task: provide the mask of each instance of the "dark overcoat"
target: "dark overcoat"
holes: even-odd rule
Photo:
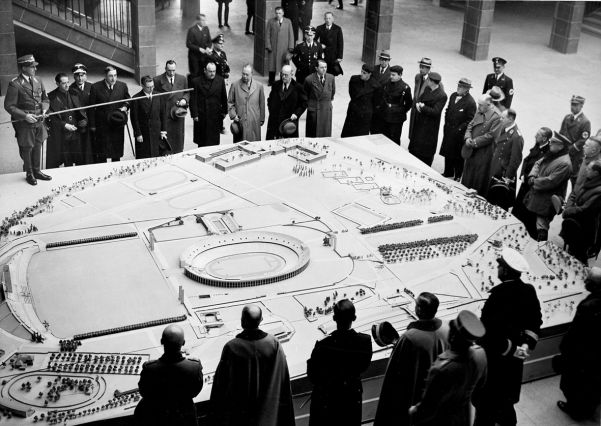
[[[170,145],[173,153],[178,153],[183,151],[184,145],[185,123],[185,117],[178,118],[171,115],[170,112],[177,102],[185,100],[186,104],[190,105],[190,92],[181,92],[168,95],[162,97],[166,103],[167,119],[166,128]],[[164,73],[154,78],[155,91],[161,93],[184,89],[188,89],[188,82],[186,77],[175,73],[173,86],[169,81],[165,73]]]
[[[212,41],[209,29],[206,25],[200,29],[198,25],[196,24],[188,29],[186,40],[186,46],[188,49],[188,59],[190,72],[194,78],[202,72],[202,69],[206,60],[206,55],[200,52],[199,48],[206,49],[212,47]]]
[[[523,142],[523,138],[517,125],[506,131],[505,126],[500,126],[495,137],[493,158],[492,156],[490,173],[491,177],[501,178],[504,177],[515,181],[517,177],[517,172],[522,160]]]
[[[374,72],[373,70],[372,78],[375,78],[381,86],[383,86],[390,81],[390,66],[387,66],[385,70],[382,73],[382,70],[379,64],[375,64],[373,68]]]
[[[408,149],[411,154],[421,157],[433,157],[436,151],[441,115],[447,100],[447,95],[440,86],[434,90],[427,88],[419,98],[418,103],[423,101],[424,105],[419,112],[416,109],[416,116],[413,131]]]
[[[140,143],[136,142],[136,159],[156,157],[163,154],[159,148],[161,137],[161,131],[166,131],[167,115],[165,97],[156,97],[154,96],[150,99],[145,99],[132,101],[130,118],[135,138],[142,135],[143,141]],[[144,92],[140,91],[133,97],[140,97],[145,96]],[[153,91],[153,95],[158,93]]]
[[[361,375],[370,365],[372,354],[371,336],[351,330],[336,330],[323,340],[316,342],[310,358],[307,362],[307,375],[313,386],[311,401],[309,426],[329,426],[335,424],[349,426],[357,426],[361,425],[362,399],[362,388]]]
[[[282,0],[281,4],[283,8],[285,17],[289,20],[292,26],[293,34],[293,42],[296,43],[298,37],[299,21],[300,9],[299,4],[302,0]]]
[[[587,177],[577,189],[571,192],[563,212],[563,218],[575,220],[580,226],[584,232],[579,235],[574,235],[566,236],[561,233],[559,235],[571,244],[580,245],[582,248],[587,249],[595,244],[599,231],[599,217],[601,213],[601,176]]]
[[[576,117],[572,114],[568,114],[563,119],[559,133],[567,137],[572,143],[569,153],[572,164],[572,179],[574,179],[574,183],[584,156],[583,149],[584,144],[590,135],[591,131],[591,124],[589,119],[582,113]]]
[[[325,46],[324,53],[324,58],[327,64],[329,73],[335,76],[342,74],[342,69],[335,66],[337,59],[343,59],[344,42],[343,33],[341,27],[333,23],[328,31],[326,24],[319,25],[316,29],[315,41]]]
[[[191,97],[190,109],[192,118],[198,118],[198,121],[194,121],[194,130],[193,141],[199,146],[219,145],[220,139],[220,134],[223,124],[223,120],[228,111],[227,96],[224,79],[217,74],[212,80],[207,79],[204,74],[192,80],[193,91]]]
[[[426,82],[429,74],[423,75],[419,73],[415,75],[414,80],[413,103],[411,111],[409,137],[411,139],[413,132],[414,123],[417,112],[415,106],[418,101],[419,97],[423,94],[424,91],[427,86]]]
[[[80,141],[82,152],[82,164],[92,164],[94,160],[92,151],[91,136],[89,132],[89,126],[84,130],[80,131]],[[83,87],[83,91],[74,81],[69,88],[69,92],[77,96],[78,96],[80,106],[88,106],[92,84],[86,81]],[[86,110],[86,114],[90,116],[90,110]]]
[[[351,77],[348,85],[349,89],[350,98],[345,121],[342,132],[341,137],[348,137],[365,135],[369,134],[373,114],[376,104],[381,96],[381,87],[377,81],[372,77],[366,81],[361,80],[361,75],[355,75]]]
[[[493,287],[482,309],[481,320],[486,329],[486,334],[479,342],[485,350],[488,361],[488,378],[483,394],[483,402],[487,403],[491,401],[508,401],[515,403],[519,401],[522,380],[523,360],[514,356],[517,347],[527,343],[531,351],[535,348],[542,323],[541,307],[535,290],[533,286],[517,279],[505,281]]]
[[[509,109],[511,106],[514,93],[513,80],[504,73],[497,79],[495,72],[487,75],[485,81],[483,90],[483,94],[490,90],[494,86],[499,87],[505,96],[504,100],[499,103],[505,107],[505,109]]]
[[[332,130],[332,103],[336,89],[334,76],[327,73],[325,75],[325,83],[323,86],[316,72],[314,72],[305,79],[304,86],[304,90],[307,95],[306,137],[330,137]]]
[[[79,128],[75,131],[69,131],[65,129],[65,125],[68,124],[77,126],[81,120],[87,120],[87,115],[85,110],[71,112],[58,114],[48,117],[49,130],[46,154],[46,168],[56,168],[63,164],[65,158],[65,154],[78,165],[81,165],[82,154]],[[48,93],[50,104],[49,113],[75,108],[81,107],[78,97],[69,92],[62,96],[58,88]],[[73,164],[66,164],[67,167]]]
[[[419,320],[409,324],[406,331],[397,342],[389,359],[381,390],[374,422],[374,426],[392,426],[409,425],[409,408],[420,400],[424,389],[428,372],[432,364],[436,359],[447,347],[447,340],[448,328],[444,327],[440,319],[435,318],[430,320]]]
[[[182,356],[170,357],[163,355],[160,359],[144,363],[138,385],[139,391],[142,398],[135,409],[134,416],[137,426],[197,426],[195,406],[193,400],[200,392],[203,386],[202,364],[199,360],[187,359]]]
[[[548,152],[540,160],[535,163],[529,175],[529,178],[534,178],[530,190],[525,197],[524,202],[528,210],[542,217],[551,217],[555,215],[555,210],[552,204],[551,199],[552,195],[565,196],[568,181],[571,174],[571,162],[566,149],[558,154]]]
[[[473,118],[476,112],[477,107],[473,97],[468,93],[462,97],[457,101],[458,92],[454,92],[450,97],[445,114],[445,121],[443,129],[443,138],[440,150],[440,155],[448,159],[461,159],[461,148],[464,142],[464,138],[465,132],[469,123]]]
[[[408,112],[411,108],[413,102],[410,87],[402,79],[397,82],[388,81],[383,87],[380,105],[381,120],[386,123],[402,123],[406,121]]]
[[[466,159],[461,183],[466,187],[474,189],[482,196],[486,196],[487,191],[490,178],[490,167],[492,156],[494,149],[494,136],[501,124],[499,115],[494,108],[490,108],[485,114],[477,113],[467,127],[464,137],[464,141],[470,137],[477,146],[471,150],[471,155]]]
[[[270,140],[284,137],[279,132],[279,127],[282,121],[290,118],[293,113],[299,118],[305,111],[307,107],[307,96],[301,84],[292,79],[288,89],[285,93],[283,89],[284,86],[281,80],[276,81],[273,86],[267,100],[267,104],[269,113],[266,140]],[[298,119],[296,123],[297,128],[295,133],[285,137],[298,137]]]
[[[93,136],[93,150],[97,161],[103,161],[107,158],[117,159],[123,156],[124,152],[124,127],[113,124],[108,119],[108,115],[111,111],[119,109],[125,105],[128,109],[130,104],[126,101],[130,99],[127,84],[116,80],[111,93],[104,79],[93,84],[90,93],[90,105],[119,100],[124,101],[115,104],[104,106],[94,108],[89,115],[89,122],[90,128],[95,128],[96,130]]]

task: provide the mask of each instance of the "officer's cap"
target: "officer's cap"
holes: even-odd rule
[[[221,44],[219,43],[224,43],[224,34],[221,33],[216,36],[216,37],[212,39],[212,43],[216,43]]]
[[[571,99],[571,104],[584,104],[585,102],[585,98],[581,96],[575,95],[573,95]]]
[[[73,67],[72,69],[72,73],[75,74],[82,73],[86,74],[87,73],[87,69],[86,66],[80,63],[76,63]]]
[[[417,63],[421,66],[422,66],[426,67],[431,68],[432,64],[432,60],[430,58],[424,57]]]
[[[379,55],[379,59],[382,59],[390,61],[391,59],[391,57],[388,51],[387,50],[383,50]]]
[[[571,140],[565,136],[555,131],[553,131],[553,136],[550,138],[549,143],[560,143],[564,145],[564,146],[568,146],[572,144]]]
[[[431,72],[428,74],[428,78],[435,83],[440,83],[441,79],[442,79],[440,74],[436,72]]]
[[[35,61],[35,57],[31,54],[27,54],[27,55],[22,56],[17,59],[17,64],[23,66],[35,66],[39,65],[39,63]]]
[[[507,62],[506,60],[500,57],[495,57],[491,59],[495,67],[498,66],[505,66]]]
[[[506,247],[502,248],[501,256],[497,260],[498,263],[502,263],[506,265],[510,268],[518,272],[527,272],[529,269],[529,265],[527,261],[517,250]]]
[[[363,64],[362,66],[362,70],[368,73],[373,73],[373,67],[367,64]]]
[[[306,26],[304,29],[304,33],[308,35],[315,35],[316,29],[315,27],[311,26]]]
[[[458,315],[456,319],[452,320],[452,324],[453,324],[455,328],[462,337],[469,341],[474,341],[484,336],[486,331],[484,326],[478,317],[471,311],[463,310]]]
[[[458,83],[458,86],[464,86],[462,87],[473,88],[471,80],[467,78],[461,78]]]
[[[392,72],[396,73],[400,75],[402,75],[403,71],[403,67],[399,65],[395,65],[391,67],[390,66],[390,70],[391,74]]]

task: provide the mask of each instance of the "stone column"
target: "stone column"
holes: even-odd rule
[[[274,8],[281,5],[281,0],[256,0],[255,7],[254,28],[255,26],[253,63],[254,70],[259,74],[263,75],[267,75],[268,73],[267,53],[265,49],[265,42],[267,35],[266,33],[268,20],[275,16]]]
[[[145,75],[155,76],[157,67],[156,60],[156,40],[155,9],[155,0],[139,0],[131,3],[132,13],[133,42],[135,53],[135,63],[134,61],[135,79],[139,82],[140,78]]]
[[[577,53],[578,46],[585,9],[585,1],[568,1],[570,2],[557,1],[553,21],[549,46],[555,50],[565,54]]]
[[[476,61],[487,59],[492,30],[495,5],[495,0],[467,0],[466,5],[462,37],[460,51],[461,54]]]
[[[182,12],[183,18],[195,18],[200,12],[200,0],[181,0],[180,5]]]
[[[362,61],[371,65],[375,65],[379,50],[389,50],[391,43],[391,34],[393,21],[394,1],[366,0],[366,5],[363,46],[362,55]]]
[[[12,1],[1,1],[0,4],[0,96],[6,95],[6,89],[11,79],[17,75],[18,71],[16,58],[16,47],[13,20]]]

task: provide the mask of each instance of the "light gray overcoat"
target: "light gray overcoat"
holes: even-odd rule
[[[268,21],[267,27],[265,45],[266,43],[266,48],[271,50],[268,54],[268,72],[278,72],[282,69],[284,55],[290,50],[294,48],[294,37],[292,24],[289,18],[283,18],[281,26],[276,18],[273,18]]]
[[[261,141],[261,125],[265,120],[265,102],[264,89],[262,84],[253,78],[249,88],[239,80],[233,83],[230,88],[228,98],[228,110],[230,118],[233,120],[237,115],[240,119],[242,127],[242,139],[249,141]]]

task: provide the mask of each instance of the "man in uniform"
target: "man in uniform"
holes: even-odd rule
[[[327,73],[327,65],[324,59],[318,59],[315,71],[306,78],[304,84],[304,90],[308,99],[306,125],[306,137],[330,137],[332,128],[332,102],[336,91],[335,82],[335,78],[331,74]]]
[[[266,140],[279,139],[285,137],[298,137],[298,120],[307,108],[307,97],[302,85],[292,78],[292,69],[290,65],[284,65],[281,71],[280,78],[273,86],[267,100],[267,104],[269,115],[267,129]],[[296,124],[296,131],[289,135],[283,135],[280,131],[280,125],[283,121],[288,119]]]
[[[219,33],[212,41],[213,47],[208,56],[207,60],[215,63],[217,75],[221,76],[225,80],[229,79],[230,69],[227,59],[227,55],[223,49],[224,43],[224,35]]]
[[[69,88],[69,92],[74,95],[78,96],[80,106],[84,107],[89,105],[89,101],[92,84],[87,81],[87,70],[86,66],[80,63],[77,63],[73,66],[72,70],[74,81]],[[81,164],[92,164],[94,161],[92,150],[91,138],[89,132],[89,126],[84,128],[80,128],[80,142],[82,155]],[[86,114],[89,115],[90,111],[86,109]]]
[[[384,379],[373,426],[408,426],[410,422],[408,409],[420,400],[425,387],[427,374],[432,364],[436,359],[448,346],[447,337],[448,329],[436,315],[439,305],[439,300],[433,293],[423,292],[417,298],[415,302],[415,312],[417,320],[409,324],[406,331],[396,343],[389,360]]]
[[[351,327],[356,318],[354,305],[350,300],[344,299],[337,302],[334,306],[334,314],[333,319],[336,323],[336,330],[322,340],[316,342],[315,346],[307,363],[307,376],[313,384],[313,389],[311,397],[310,418],[309,422],[310,426],[327,426],[331,425],[360,426],[362,418],[362,391],[361,374],[369,367],[372,356],[372,347],[370,335],[358,333]]]
[[[304,29],[305,41],[294,48],[292,59],[296,67],[296,79],[299,84],[303,85],[306,77],[314,72],[317,66],[317,62],[319,59],[323,59],[324,56],[322,48],[320,44],[314,42],[315,28],[311,26],[309,26]]]
[[[191,79],[198,76],[202,73],[206,61],[206,57],[209,53],[211,45],[211,38],[209,29],[206,25],[206,16],[203,14],[198,14],[196,18],[196,23],[187,31],[186,45],[188,52],[189,69]]]
[[[220,76],[216,74],[216,65],[212,62],[208,62],[202,75],[193,79],[192,82],[193,91],[190,105],[191,115],[194,121],[194,133],[193,140],[199,147],[204,146],[219,145],[220,141],[220,135],[223,125],[223,120],[226,116],[228,107],[227,100],[227,94],[224,79]]]
[[[368,135],[370,130],[373,115],[376,103],[381,99],[381,87],[377,81],[372,77],[373,69],[369,64],[363,64],[360,75],[352,75],[348,85],[349,89],[350,99],[344,124],[341,135],[341,137],[347,137]]]
[[[163,330],[161,342],[164,348],[164,354],[158,359],[144,363],[138,385],[142,399],[135,409],[134,417],[138,426],[162,426],[166,425],[183,426],[197,426],[195,406],[193,400],[200,392],[203,386],[202,366],[199,360],[186,358],[182,355],[181,349],[185,342],[183,329],[177,325],[169,325]]]
[[[387,83],[390,81],[391,70],[390,63],[391,58],[389,52],[383,49],[379,55],[379,64],[374,65],[374,71],[372,77],[376,81],[383,87]],[[370,129],[370,134],[378,134],[383,132],[382,102],[377,102],[375,107],[376,109],[372,117],[372,121]]]
[[[320,25],[316,28],[316,33],[315,38],[316,42],[320,43],[324,51],[324,59],[326,60],[328,72],[333,75],[336,76],[343,74],[343,72],[340,64],[343,59],[344,41],[342,29],[341,27],[334,23],[334,16],[332,12],[326,12],[324,15],[324,24]]]
[[[85,110],[78,110],[56,114],[48,117],[49,131],[47,149],[47,159],[46,163],[48,168],[58,168],[62,163],[66,167],[82,164],[82,153],[80,139],[80,129],[87,129],[87,116]],[[58,73],[55,78],[57,88],[48,94],[50,105],[49,112],[58,112],[81,107],[78,96],[69,91],[69,77],[64,73]]]
[[[126,101],[130,98],[127,85],[117,80],[117,69],[109,65],[104,70],[105,78],[93,84],[90,93],[90,105],[122,100],[122,102],[95,108],[89,115],[90,132],[93,136],[93,150],[96,163],[102,163],[110,159],[114,162],[119,161],[124,153],[124,128],[127,122],[127,113],[130,104]]]
[[[166,110],[168,115],[167,120],[166,127],[169,143],[174,154],[182,152],[184,147],[185,123],[185,116],[180,116],[183,114],[176,114],[178,108],[187,108],[190,101],[190,92],[179,92],[161,97],[166,99]],[[154,77],[154,82],[155,90],[159,93],[169,92],[179,90],[188,89],[187,77],[176,73],[176,64],[175,60],[167,60],[165,67],[165,72],[158,76]]]
[[[427,86],[427,81],[432,65],[432,59],[424,57],[418,62],[419,68],[419,73],[415,75],[414,79],[413,104],[411,111],[410,123],[409,138],[412,139],[413,130],[415,119],[417,112],[415,105],[417,103],[418,99],[423,93]]]
[[[573,95],[571,99],[571,114],[566,115],[563,119],[559,133],[567,137],[572,143],[569,153],[572,164],[572,174],[570,178],[573,188],[583,159],[583,145],[590,135],[591,131],[591,124],[588,118],[584,115],[582,111],[585,100],[582,96]]]
[[[406,121],[408,112],[411,108],[413,102],[410,87],[402,79],[403,68],[398,65],[390,67],[390,76],[389,81],[384,84],[380,106],[377,114],[381,114],[380,125],[380,132],[400,146],[403,123]],[[372,119],[372,128],[375,121]]]
[[[479,395],[487,377],[487,358],[481,347],[472,344],[475,340],[485,335],[485,329],[482,323],[473,312],[464,310],[459,313],[456,319],[450,321],[449,339],[449,348],[436,359],[429,372],[425,389],[420,402],[409,410],[411,415],[412,425],[419,426],[429,425],[462,426],[470,424],[471,401],[478,401]]]
[[[501,113],[501,126],[495,135],[494,148],[490,172],[491,179],[490,186],[502,182],[507,185],[509,189],[512,193],[506,197],[501,193],[501,198],[497,197],[496,190],[489,190],[487,198],[490,203],[498,205],[506,210],[512,205],[515,198],[517,171],[522,161],[523,139],[522,135],[515,121],[517,115],[515,109],[509,108]]]
[[[261,308],[257,305],[246,305],[242,311],[241,320],[242,332],[225,344],[214,377],[210,398],[211,408],[209,424],[228,426],[295,426],[289,371],[284,351],[277,338],[258,328],[263,319]]]
[[[443,130],[443,138],[439,154],[445,158],[443,176],[459,181],[463,173],[464,164],[464,160],[461,156],[461,149],[464,142],[464,138],[465,132],[469,123],[473,118],[476,112],[476,103],[469,92],[472,87],[470,79],[465,78],[461,78],[458,83],[456,92],[452,94],[449,100],[445,116],[445,122]]]
[[[474,426],[493,426],[497,424],[505,426],[516,425],[517,421],[514,406],[519,400],[522,380],[523,362],[535,348],[542,323],[541,307],[534,287],[521,281],[521,275],[530,269],[527,260],[516,250],[507,247],[502,249],[500,256],[497,260],[498,266],[498,277],[501,283],[493,287],[482,309],[481,320],[486,328],[486,334],[479,342],[485,351],[488,362],[488,377],[480,399],[475,403],[476,415]]]
[[[19,148],[19,153],[23,161],[23,169],[26,174],[26,181],[31,185],[37,185],[37,180],[51,180],[52,178],[41,171],[42,153],[43,144],[47,137],[47,132],[43,122],[43,116],[49,107],[49,100],[42,81],[35,77],[38,63],[32,54],[20,56],[17,60],[20,71],[20,75],[12,79],[8,86],[4,102],[4,108],[15,122],[13,123]]]
[[[485,94],[495,86],[499,87],[506,97],[500,103],[507,109],[511,107],[512,100],[514,93],[513,80],[503,72],[507,61],[500,57],[492,57],[494,72],[486,76],[483,92]]]

